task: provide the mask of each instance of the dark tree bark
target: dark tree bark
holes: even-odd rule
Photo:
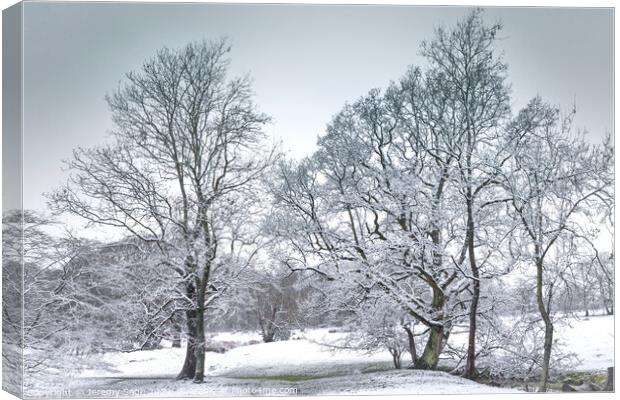
[[[195,347],[196,365],[193,383],[202,383],[204,379],[205,355],[206,340],[205,335],[205,306],[206,294],[211,272],[211,263],[214,257],[211,248],[211,243],[210,239],[211,235],[205,212],[203,210],[202,224],[202,228],[204,232],[204,240],[207,251],[205,264],[202,271],[202,276],[196,278],[196,285],[198,289],[196,295],[196,342]]]
[[[437,366],[442,347],[443,347],[444,331],[442,327],[432,327],[430,330],[430,334],[422,355],[416,362],[414,366],[415,369],[430,370],[435,370]]]
[[[469,314],[469,323],[468,344],[466,365],[464,373],[464,377],[471,379],[475,378],[476,371],[475,367],[476,351],[476,342],[477,320],[478,306],[480,295],[480,275],[476,260],[475,249],[475,229],[473,211],[473,201],[471,188],[468,188],[467,209],[468,218],[467,229],[467,240],[468,256],[470,263],[470,267],[472,274],[472,296]]]
[[[204,318],[204,307],[198,307],[196,311],[196,322],[195,355],[196,363],[194,376],[193,380],[195,383],[199,383],[203,382],[204,378],[205,354],[205,341]]]
[[[405,326],[403,327],[407,334],[408,340],[408,347],[409,351],[412,361],[412,365],[416,365],[417,357],[415,343],[415,338],[413,330],[408,326]]]
[[[401,352],[397,349],[393,348],[389,348],[388,350],[392,356],[393,362],[395,369],[401,369],[401,361],[400,356],[401,358]]]
[[[607,380],[604,389],[604,391],[614,392],[614,367],[610,367],[608,368],[607,369]]]
[[[263,310],[259,310],[258,313],[259,325],[261,329],[261,334],[264,343],[268,343],[276,341],[276,335],[278,331],[278,327],[276,323],[276,319],[277,313],[279,309],[277,305],[273,304],[269,304],[268,307],[271,307],[269,311],[269,315],[265,316],[263,313]]]
[[[194,379],[196,368],[196,356],[195,352],[196,334],[196,310],[186,310],[187,326],[187,340],[185,360],[181,370],[176,379]]]
[[[545,392],[547,391],[548,382],[549,378],[550,360],[552,348],[553,338],[553,325],[545,323],[545,336],[543,348],[544,349],[543,356],[543,363],[541,375],[540,391]]]
[[[536,264],[537,269],[536,286],[536,298],[539,311],[545,326],[545,332],[543,348],[543,360],[540,384],[540,391],[546,392],[549,378],[549,370],[553,339],[553,324],[548,309],[545,305],[543,293],[543,275],[544,267],[543,260],[537,257]],[[536,254],[540,254],[540,248],[537,244],[536,249]],[[547,303],[550,304],[549,298]]]
[[[439,356],[445,343],[444,339],[450,333],[445,325],[433,324],[430,328],[429,336],[422,355],[416,362],[414,366],[415,369],[434,370],[437,366],[439,360]],[[443,290],[435,281],[429,281],[433,294],[431,306],[435,314],[435,319],[440,321],[444,319],[444,314],[445,298]],[[433,229],[430,235],[432,240],[438,247],[441,243],[441,233],[439,229]],[[433,263],[438,270],[442,265],[442,254],[436,251],[433,255]],[[440,199],[446,177],[445,175],[441,180],[439,187],[436,193],[436,200]]]

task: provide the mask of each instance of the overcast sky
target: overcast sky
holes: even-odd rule
[[[420,42],[433,36],[433,28],[440,24],[451,25],[468,10],[460,7],[262,5],[75,3],[24,3],[24,132],[25,136],[24,203],[25,208],[42,209],[46,203],[41,193],[50,190],[64,179],[61,161],[70,157],[72,149],[103,143],[112,127],[104,96],[115,88],[126,72],[138,68],[143,61],[163,46],[180,47],[191,41],[227,36],[233,44],[231,71],[233,75],[248,73],[253,77],[257,105],[274,119],[268,132],[282,140],[292,156],[299,157],[310,153],[328,121],[348,101],[353,101],[373,87],[383,87],[403,74],[408,65],[425,65],[418,53]],[[568,110],[575,100],[578,112],[576,123],[590,131],[594,142],[613,129],[613,15],[610,9],[492,8],[485,13],[489,22],[502,21],[504,26],[499,47],[504,50],[513,90],[513,104],[518,107],[537,94]]]

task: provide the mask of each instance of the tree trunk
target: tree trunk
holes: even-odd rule
[[[553,337],[553,325],[546,325],[545,332],[543,362],[541,376],[540,391],[546,392],[548,383],[549,373],[550,358],[552,349]]]
[[[259,316],[260,320],[259,318],[260,323],[259,324],[261,328],[261,336],[263,340],[264,343],[270,343],[274,341],[275,337],[275,328],[271,322]]]
[[[205,345],[206,345],[204,325],[204,310],[205,292],[206,288],[205,285],[199,285],[199,288],[197,296],[196,319],[196,343],[195,347],[196,367],[193,383],[202,383],[204,379],[205,355]]]
[[[443,348],[444,340],[444,336],[446,332],[446,325],[434,325],[430,327],[430,333],[422,355],[416,362],[414,366],[415,369],[428,369],[435,370],[439,360],[439,356]],[[440,287],[434,285],[433,290],[432,308],[436,313],[435,320],[441,321],[444,317],[443,310],[445,299],[443,292]],[[438,255],[435,261],[434,260],[435,265],[441,265],[441,255]],[[433,239],[436,244],[440,242],[437,237]]]
[[[416,362],[414,365],[414,369],[432,370],[436,369],[443,344],[443,328],[439,327],[431,327],[429,337],[422,355]]]
[[[537,257],[536,262],[537,273],[536,282],[536,298],[539,311],[545,325],[545,331],[543,360],[540,383],[540,391],[546,393],[549,375],[549,367],[553,341],[553,324],[548,310],[545,305],[543,293],[543,278],[544,266],[543,259]],[[538,244],[535,249],[537,255],[541,253]],[[551,304],[551,299],[547,299],[549,304]]]
[[[614,391],[614,367],[611,367],[607,368],[607,380],[605,386],[603,390],[611,392]]]
[[[411,356],[412,361],[412,365],[415,365],[417,358],[415,343],[415,338],[414,334],[413,329],[408,326],[403,327],[407,334],[408,340],[408,346],[409,352]]]
[[[181,372],[178,374],[177,379],[193,379],[195,375],[196,367],[195,345],[196,341],[196,310],[186,310],[187,326],[187,340],[185,360]]]
[[[609,315],[613,315],[613,305],[610,307],[609,308],[606,304],[605,306],[606,314]]]
[[[277,328],[275,321],[276,316],[278,309],[275,305],[271,310],[271,318],[264,318],[259,312],[259,324],[261,328],[262,336],[264,343],[269,343],[275,341],[276,338]]]
[[[478,308],[478,300],[480,297],[480,281],[474,281],[473,296],[471,303],[471,308],[469,311],[469,336],[467,344],[467,361],[465,365],[465,372],[463,376],[469,379],[473,379],[476,375],[476,334],[477,326],[476,316]]]
[[[468,215],[467,232],[467,238],[468,256],[470,263],[470,267],[472,274],[473,288],[471,304],[469,312],[469,330],[467,356],[466,365],[464,373],[464,378],[473,379],[475,376],[476,341],[477,323],[477,315],[480,292],[479,270],[476,262],[475,251],[475,228],[473,218],[473,207],[471,195],[471,189],[468,188],[468,198],[467,211]]]
[[[196,369],[193,381],[195,383],[202,383],[204,379],[206,341],[205,336],[205,301],[210,278],[210,273],[211,263],[215,256],[212,248],[210,227],[206,213],[206,209],[201,206],[198,212],[200,216],[202,228],[204,236],[204,245],[207,250],[204,255],[205,259],[201,275],[196,275],[195,281],[197,289],[196,302],[196,344],[195,348],[196,364]],[[197,196],[201,201],[204,197],[199,189]]]
[[[480,292],[480,283],[476,279],[473,286],[473,296],[469,316],[469,324],[470,322],[469,330],[467,356],[466,365],[464,373],[464,377],[470,379],[475,378],[476,371],[475,367],[476,351],[476,342],[477,320],[477,311]]]
[[[391,354],[393,358],[393,362],[395,369],[401,369],[401,367],[400,352],[396,349],[394,349],[390,348],[389,351]]]

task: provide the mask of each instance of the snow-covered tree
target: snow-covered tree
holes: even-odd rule
[[[164,48],[144,63],[140,70],[128,73],[124,84],[107,98],[115,125],[111,144],[89,149],[78,149],[67,165],[72,174],[69,182],[51,195],[55,209],[77,215],[95,224],[117,228],[157,247],[162,261],[175,271],[184,284],[186,330],[188,342],[185,362],[179,377],[201,382],[204,376],[205,310],[210,301],[219,294],[211,284],[215,269],[233,268],[228,262],[229,254],[241,251],[232,245],[241,233],[237,230],[232,236],[230,223],[238,211],[246,214],[246,198],[271,161],[273,153],[264,149],[262,128],[269,119],[257,110],[253,102],[249,77],[227,78],[229,43],[222,41],[192,43],[178,50]]]
[[[465,377],[473,377],[475,373],[476,332],[481,280],[498,273],[497,268],[490,259],[501,244],[502,239],[510,229],[510,223],[494,224],[495,218],[490,216],[498,214],[502,199],[501,194],[496,188],[499,183],[498,177],[502,166],[510,157],[509,149],[502,146],[502,137],[510,110],[509,88],[506,82],[507,67],[495,48],[497,36],[501,29],[500,24],[488,25],[482,19],[482,10],[476,9],[450,29],[439,28],[432,40],[423,43],[422,50],[430,65],[425,84],[430,101],[419,103],[422,112],[412,113],[408,126],[426,124],[442,138],[442,144],[428,149],[437,155],[449,155],[453,160],[444,164],[450,179],[455,181],[465,215],[463,228],[466,254],[457,258],[459,268],[468,269],[471,281],[471,294],[469,302],[469,333]]]
[[[614,315],[614,257],[613,253],[605,253],[598,255],[598,256],[594,263],[593,261],[594,267],[593,271],[596,278],[598,291],[595,289],[600,295],[599,301],[602,303],[607,315]]]
[[[612,180],[609,170],[610,151],[605,147],[589,147],[581,140],[571,140],[567,121],[559,121],[557,114],[538,99],[512,119],[505,65],[494,47],[500,25],[485,25],[480,10],[475,10],[450,30],[438,29],[434,39],[422,45],[422,54],[429,62],[427,69],[413,68],[384,91],[374,89],[336,114],[319,141],[316,153],[298,163],[281,162],[277,186],[273,189],[274,203],[271,231],[283,243],[279,258],[293,270],[311,270],[341,285],[337,295],[344,312],[356,312],[350,305],[356,302],[361,307],[380,293],[384,302],[393,303],[430,330],[423,351],[416,361],[416,368],[435,368],[453,326],[466,322],[469,333],[464,374],[470,378],[476,374],[477,317],[493,309],[479,305],[492,297],[482,293],[483,282],[499,279],[519,266],[531,243],[523,240],[524,222],[538,223],[543,239],[552,247],[557,238],[571,236],[580,242],[576,254],[581,257],[592,248],[591,233],[572,224],[574,215],[606,217],[613,205],[609,190]],[[548,186],[548,201],[540,210],[557,215],[539,223],[526,213],[541,214],[534,209],[537,188],[530,177],[555,175],[542,183]],[[580,268],[575,259],[557,259],[554,263],[565,267],[546,272],[560,282],[569,270]],[[492,332],[490,318],[485,318],[485,332]],[[586,203],[596,212],[583,213]]]
[[[118,333],[108,322],[111,308],[100,295],[101,288],[89,279],[98,271],[91,243],[80,240],[63,231],[60,223],[33,211],[14,210],[3,213],[3,290],[13,295],[3,297],[3,352],[6,362],[19,360],[23,362],[23,388],[28,391],[38,390],[53,382],[68,378],[85,366],[92,365],[94,354],[109,348],[111,336],[115,340]]]
[[[399,370],[402,366],[402,355],[405,351],[410,353],[411,365],[415,365],[417,360],[416,335],[414,328],[415,323],[405,310],[401,309],[396,303],[386,301],[380,295],[371,299],[366,299],[362,305],[356,309],[346,321],[351,328],[351,333],[347,338],[347,345],[351,347],[371,352],[381,350],[386,350],[390,353],[395,368]]]
[[[575,266],[575,259],[583,256],[584,252],[591,252],[591,240],[596,234],[597,228],[592,223],[583,223],[600,213],[602,199],[607,198],[613,182],[611,168],[613,161],[612,150],[606,146],[587,144],[581,135],[572,131],[572,113],[562,119],[559,110],[543,102],[541,98],[536,97],[515,117],[512,134],[518,139],[513,142],[512,155],[505,177],[505,184],[511,198],[511,212],[520,223],[520,229],[513,234],[517,251],[524,261],[535,267],[536,297],[537,308],[545,327],[544,346],[540,388],[544,392],[547,386],[550,360],[553,343],[553,297],[556,293],[558,282],[568,269]]]
[[[319,149],[315,155],[298,166],[282,164],[280,184],[275,194],[276,204],[281,213],[274,219],[282,221],[275,233],[290,242],[290,248],[283,261],[293,268],[308,268],[324,274],[330,279],[342,280],[355,294],[379,290],[430,329],[429,341],[417,363],[418,368],[434,368],[453,322],[452,303],[467,284],[467,280],[449,256],[453,246],[453,226],[459,218],[448,199],[457,194],[446,189],[450,172],[445,164],[451,162],[451,156],[440,155],[441,162],[433,159],[431,141],[436,139],[428,129],[417,133],[417,138],[399,127],[400,115],[396,113],[394,104],[403,98],[396,95],[397,87],[391,87],[390,96],[383,96],[375,90],[338,114],[319,143]]]
[[[475,11],[449,31],[438,29],[435,39],[422,45],[422,54],[430,61],[428,71],[413,68],[383,93],[373,90],[337,114],[319,141],[319,151],[295,170],[288,165],[282,168],[282,187],[276,196],[282,209],[295,214],[299,224],[305,228],[304,235],[293,240],[292,251],[305,256],[295,256],[297,262],[313,269],[319,269],[336,279],[335,275],[351,279],[367,290],[380,288],[386,297],[397,303],[430,329],[429,341],[417,363],[417,368],[435,368],[442,348],[456,319],[464,317],[462,308],[456,312],[459,303],[468,302],[471,333],[469,371],[474,369],[475,329],[481,272],[490,262],[510,226],[486,225],[498,221],[488,217],[490,208],[501,203],[496,189],[500,168],[509,156],[506,149],[498,145],[499,126],[506,121],[509,110],[504,64],[493,52],[493,45],[499,26],[486,26],[481,19],[480,11]],[[296,233],[283,231],[279,235],[293,237]],[[471,296],[466,300],[463,293],[471,288]],[[337,270],[336,274],[326,270],[327,264]]]

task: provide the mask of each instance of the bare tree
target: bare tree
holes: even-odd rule
[[[241,298],[243,303],[239,306],[245,309],[245,313],[250,320],[256,321],[255,326],[259,327],[264,343],[280,340],[287,340],[290,336],[291,329],[303,327],[305,323],[301,310],[306,300],[307,289],[300,281],[301,275],[270,265],[263,269],[253,271],[253,279]]]
[[[455,317],[452,313],[453,302],[470,280],[464,277],[448,256],[459,215],[444,207],[456,192],[447,189],[450,170],[445,166],[454,159],[449,155],[440,156],[441,162],[432,159],[431,151],[425,151],[422,142],[430,149],[432,141],[439,138],[427,129],[411,133],[399,128],[405,95],[411,95],[417,100],[423,96],[414,85],[409,93],[393,86],[385,97],[375,90],[338,114],[319,143],[319,149],[312,159],[304,161],[299,166],[281,165],[281,185],[275,194],[277,208],[281,212],[274,220],[282,220],[275,233],[290,243],[283,261],[294,269],[303,268],[319,272],[331,279],[341,281],[352,298],[380,292],[430,329],[425,349],[415,366],[425,369],[435,368]],[[415,71],[412,79],[419,79]],[[293,232],[290,221],[295,221]]]
[[[547,105],[537,96],[517,116],[513,125],[513,134],[519,139],[514,142],[513,157],[510,162],[506,179],[506,186],[511,196],[512,211],[522,226],[514,238],[521,246],[518,252],[527,260],[534,263],[536,270],[536,304],[545,327],[544,350],[540,386],[542,392],[547,389],[554,328],[552,316],[553,296],[557,287],[554,283],[561,275],[576,248],[587,249],[588,239],[592,237],[591,228],[581,222],[601,208],[601,200],[608,197],[612,182],[610,173],[613,161],[611,149],[603,146],[588,145],[581,136],[572,132],[571,127],[573,112],[565,118],[560,118],[559,110]],[[579,240],[583,245],[577,246]]]
[[[508,87],[505,82],[507,66],[494,50],[497,35],[502,27],[498,24],[486,25],[482,18],[482,10],[477,8],[451,30],[437,29],[434,39],[423,44],[422,53],[429,61],[431,66],[426,84],[433,98],[426,106],[421,102],[423,111],[415,117],[440,130],[442,135],[447,142],[445,146],[429,148],[429,152],[449,154],[454,158],[453,166],[446,164],[446,168],[454,168],[450,178],[458,180],[466,217],[465,221],[464,256],[457,259],[460,264],[466,257],[471,275],[471,298],[469,306],[469,334],[465,377],[472,378],[475,374],[477,316],[481,292],[480,283],[483,277],[481,272],[497,244],[484,240],[483,229],[491,220],[483,218],[491,212],[490,208],[501,203],[500,193],[495,189],[499,182],[498,177],[501,166],[510,158],[510,154],[501,144],[500,138],[510,110]],[[494,235],[502,237],[501,230],[496,229]]]
[[[96,269],[91,267],[87,260],[92,258],[92,245],[65,234],[60,230],[61,225],[51,219],[32,211],[13,210],[3,214],[3,288],[19,294],[19,303],[14,302],[17,298],[5,298],[3,305],[3,355],[9,361],[13,355],[23,362],[24,388],[29,395],[34,395],[58,378],[52,371],[61,371],[64,376],[69,377],[81,368],[92,364],[89,358],[95,353],[105,348],[106,333],[112,334],[112,330],[106,330],[106,316],[111,311],[108,305],[97,299],[92,286],[88,287],[83,284]]]
[[[113,133],[113,143],[103,147],[76,150],[68,166],[72,173],[69,183],[52,194],[52,202],[56,209],[80,216],[92,223],[118,228],[146,242],[155,244],[170,267],[176,271],[185,288],[183,306],[173,311],[185,313],[188,341],[185,361],[179,377],[202,382],[204,374],[205,334],[204,330],[205,308],[217,293],[212,293],[210,284],[214,267],[222,264],[223,243],[229,243],[226,222],[270,163],[274,153],[264,150],[262,127],[269,119],[254,107],[249,77],[227,79],[229,45],[225,39],[220,41],[192,43],[178,50],[163,49],[145,63],[139,71],[127,73],[125,84],[107,98],[116,127]]]
[[[430,329],[427,345],[416,363],[418,368],[435,368],[453,322],[463,316],[463,292],[472,290],[469,309],[470,329],[469,359],[466,374],[470,377],[474,372],[476,319],[480,294],[481,269],[489,264],[511,225],[491,227],[488,210],[502,205],[497,188],[500,168],[510,156],[506,148],[499,145],[501,125],[506,122],[509,109],[508,88],[504,82],[506,66],[492,51],[499,25],[485,26],[479,10],[472,13],[449,32],[438,28],[434,39],[422,46],[422,53],[429,61],[430,67],[426,72],[414,67],[383,93],[375,89],[336,115],[319,142],[319,149],[312,159],[301,165],[297,175],[284,171],[282,175],[284,186],[277,196],[282,206],[298,216],[300,226],[307,227],[306,243],[294,242],[292,252],[308,253],[295,261],[308,266],[317,255],[323,267],[330,262],[360,284],[360,290],[379,288]],[[353,263],[357,266],[345,269],[341,266]]]
[[[405,311],[399,309],[398,305],[390,303],[379,297],[365,302],[363,306],[358,309],[349,323],[358,327],[354,331],[349,340],[355,347],[369,351],[375,351],[379,349],[387,350],[392,357],[392,361],[395,369],[402,369],[402,364],[401,355],[406,351],[412,351],[411,342],[403,329],[403,317],[407,316]],[[415,344],[412,350],[415,356]]]
[[[607,315],[614,315],[614,257],[613,253],[599,255],[598,259],[601,262],[596,262],[594,270],[600,293],[600,298]]]

